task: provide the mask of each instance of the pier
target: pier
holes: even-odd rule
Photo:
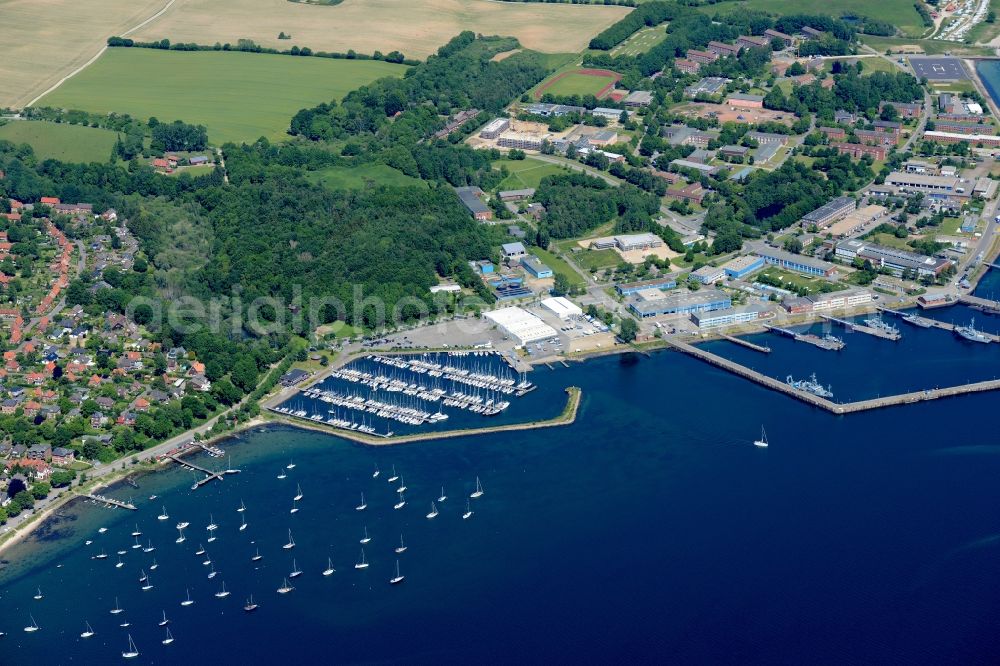
[[[981,392],[1000,390],[1000,378],[950,387],[930,389],[846,403],[838,403],[794,388],[785,383],[712,353],[676,339],[665,338],[666,344],[674,349],[775,391],[783,393],[810,405],[824,409],[831,413],[840,415],[861,412],[893,406],[909,404],[949,397]]]
[[[194,471],[202,473],[206,475],[204,479],[199,480],[192,485],[191,489],[195,490],[208,483],[216,479],[221,481],[226,474],[233,474],[238,473],[242,470],[234,469],[229,469],[218,472],[214,472],[178,457],[177,455],[167,455],[165,457],[177,463]]]
[[[881,311],[902,317],[906,317],[905,321],[921,328],[935,328],[951,332],[955,331],[957,327],[955,324],[944,322],[934,319],[910,315],[906,313],[886,308],[880,308]],[[996,342],[1000,341],[1000,336],[995,335],[982,331],[978,331],[992,342]]]
[[[764,328],[771,332],[790,337],[797,341],[811,344],[821,349],[829,351],[839,351],[847,345],[840,339],[823,338],[812,334],[802,334],[790,329],[765,324]]]
[[[769,353],[773,350],[769,347],[755,344],[743,339],[726,334],[720,334],[720,337],[728,341],[755,351],[763,353]]]
[[[1000,302],[995,301],[971,295],[961,295],[958,300],[961,303],[988,314],[1000,315]]]
[[[138,510],[133,504],[110,498],[94,494],[87,494],[83,496],[97,503],[102,504],[110,508],[121,508],[129,510]]]
[[[892,341],[898,341],[903,336],[894,330],[883,330],[824,314],[820,316],[826,320],[831,322],[840,324],[849,330],[864,333],[876,337]]]

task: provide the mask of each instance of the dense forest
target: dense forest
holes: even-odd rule
[[[766,108],[789,111],[800,115],[806,112],[816,113],[819,117],[832,119],[835,110],[860,111],[877,110],[881,101],[911,102],[923,99],[924,91],[917,79],[906,72],[875,72],[862,76],[863,65],[859,62],[856,66],[846,66],[835,78],[833,89],[824,89],[818,81],[806,85],[794,87],[790,95],[786,95],[777,85],[766,96],[764,102]]]
[[[632,185],[612,186],[602,179],[579,173],[548,176],[541,181],[535,198],[547,208],[539,232],[539,245],[546,246],[549,238],[568,238],[581,235],[609,221],[616,220],[616,230],[620,232],[642,231],[650,228],[653,216],[657,214],[660,204],[657,196],[647,193]]]

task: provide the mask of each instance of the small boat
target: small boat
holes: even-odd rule
[[[127,551],[123,549],[123,550],[116,551],[118,552],[116,553],[120,556],[127,554]]]
[[[199,548],[196,552],[195,550],[195,555],[198,556],[204,555],[206,551],[204,546],[200,543]]]
[[[288,533],[289,542],[282,546],[283,549],[289,550],[295,547],[295,543],[290,529],[289,528]]]
[[[241,499],[241,505],[237,510],[237,512],[241,512],[239,513],[245,512],[246,508],[245,505]]]
[[[432,505],[431,511],[426,515],[426,519],[433,519],[439,515],[438,511],[434,502],[432,501],[431,505]]]
[[[399,560],[397,558],[396,565],[396,575],[389,580],[390,584],[397,584],[402,582],[405,578],[400,572]]]
[[[160,642],[164,645],[168,645],[175,641],[168,627],[166,631],[166,637]]]
[[[186,599],[181,602],[180,605],[183,606],[189,606],[193,604],[194,602],[191,598],[189,589],[187,589],[186,598]]]
[[[154,588],[151,582],[148,575],[143,574],[145,578],[144,585],[140,586],[142,591],[147,591]]]
[[[122,561],[120,555],[117,564],[116,562],[115,568],[121,568],[124,566],[124,562]]]
[[[277,592],[281,594],[286,594],[295,589],[292,586],[291,587],[286,577],[283,581],[282,586],[277,589]]]
[[[473,511],[471,509],[471,505],[469,500],[467,498],[467,507],[466,512],[463,513],[463,519],[467,519],[469,518],[473,515]]]
[[[404,483],[400,476],[400,484],[398,488],[396,490],[397,493],[404,493],[407,488]]]
[[[183,528],[178,528],[179,535],[178,538],[174,541],[177,543],[183,543],[186,539],[184,536],[183,532]]]
[[[145,582],[148,578],[148,577],[144,570],[141,570],[141,574],[139,578],[139,582]]]
[[[297,564],[295,559],[293,557],[293,565],[292,570],[289,574],[288,578],[294,578],[300,576],[302,573],[302,571],[298,569]]]
[[[122,613],[123,611],[119,604],[118,597],[115,597],[115,607],[109,611],[111,614],[116,615]]]
[[[259,547],[256,551],[255,555],[251,557],[251,561],[258,561],[263,558],[262,557],[262,556],[259,552]]]
[[[367,532],[367,528],[365,525],[364,530],[364,535],[360,542],[363,545],[368,543],[372,540],[370,536],[369,536]]]
[[[301,490],[301,488],[299,484],[297,484],[297,492],[293,499],[294,501],[298,501],[302,499],[303,498],[303,494]]]
[[[245,517],[243,517],[243,519],[240,528],[239,526],[239,531],[245,531],[248,525],[245,519]]]
[[[37,591],[33,598],[36,600],[40,600],[43,599],[43,595],[39,587],[38,589],[37,587]]]
[[[169,519],[169,516],[165,507],[163,505],[161,514],[156,518],[161,521],[165,521]]]
[[[186,522],[179,522],[176,526],[177,529],[181,530],[186,528],[189,526],[189,522],[184,521]]]
[[[223,582],[220,591],[215,593],[215,598],[224,598],[230,595],[230,592],[226,590],[224,580]]]
[[[398,502],[394,505],[394,509],[398,510],[404,507],[406,502],[405,503],[405,498],[401,493],[400,495],[399,502]]]
[[[208,579],[212,579],[212,578],[216,577],[218,572],[214,569],[214,565],[212,565],[211,570],[207,576]]]
[[[85,543],[85,545],[90,545],[94,542],[91,540],[86,540]]]
[[[364,497],[364,493],[362,491],[361,496],[361,502],[356,508],[357,511],[362,511],[366,509],[367,505]]]
[[[209,531],[214,531],[218,529],[218,525],[214,522],[214,515],[213,517],[211,513],[210,516],[210,523],[205,527]]]
[[[363,569],[368,568],[369,565],[366,559],[364,550],[362,547],[360,561],[354,565],[356,569]]]
[[[287,478],[287,476],[283,468],[279,473],[276,478],[279,479],[283,479]]]
[[[290,460],[289,464],[287,466],[286,464],[286,469],[290,470],[295,468],[296,466],[294,462]]]
[[[24,627],[24,631],[29,633],[38,632],[39,628],[33,616],[29,614],[29,618],[31,619],[31,625]]]
[[[328,566],[322,573],[323,576],[329,576],[335,572],[335,570],[332,565],[332,558],[328,558]]]
[[[126,621],[123,622],[119,624],[120,627],[125,628],[130,626],[130,622],[126,620]]]
[[[150,570],[154,570],[158,568],[158,564],[155,558],[154,558],[153,562],[150,566]]]
[[[214,534],[208,538],[207,541],[207,542],[211,543],[215,541],[216,541],[217,537],[214,536]]]
[[[105,527],[101,527],[100,529],[99,527],[98,533],[103,534],[107,532],[108,530],[109,529]]]
[[[158,622],[158,626],[162,627],[167,625],[169,622],[164,609],[161,622]]]
[[[138,541],[138,537],[135,537],[135,543],[130,547],[133,549],[137,549],[141,548],[141,544]]]
[[[437,500],[438,502],[442,502],[446,501],[447,497],[444,490],[444,488],[442,485],[441,492],[441,493]]]
[[[134,537],[138,537],[142,535],[142,531],[141,533],[136,523],[135,528],[135,530],[130,534]]]
[[[476,480],[476,490],[470,494],[470,498],[477,498],[481,497],[484,493],[479,477],[477,475]]]
[[[139,652],[130,634],[129,633],[128,638],[129,646],[127,650],[122,652],[122,657],[126,659],[132,659],[138,657],[140,653]]]
[[[387,480],[388,483],[393,483],[399,479],[393,464],[392,469],[392,474]]]
[[[377,478],[380,474],[380,470],[377,464],[376,463],[375,468],[375,469],[372,475],[372,478]]]
[[[298,513],[299,509],[297,505],[297,500],[293,500],[293,505],[291,509],[290,508],[290,513],[293,514]]]
[[[761,435],[760,439],[754,441],[754,446],[761,448],[768,448],[768,442],[765,431],[763,425],[762,427]]]
[[[100,554],[93,556],[93,559],[101,560],[103,559],[108,559],[108,555],[105,551],[101,550],[103,551]]]
[[[146,547],[142,549],[144,553],[149,553],[154,551],[155,549],[150,540],[148,543],[147,547]]]
[[[404,543],[403,536],[401,533],[400,542],[400,546],[396,547],[394,551],[398,554],[401,554],[407,550],[407,548]]]
[[[80,634],[80,638],[86,639],[94,636],[96,632],[95,633],[88,621],[86,624],[86,630]]]
[[[247,601],[243,608],[245,612],[253,612],[258,608],[258,604],[255,603],[252,594]]]
[[[149,501],[154,501],[158,496],[154,494],[149,496]]]

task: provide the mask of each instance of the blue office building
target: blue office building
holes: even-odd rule
[[[523,268],[537,279],[549,278],[553,277],[553,271],[541,262],[538,258],[531,255],[526,255],[521,258],[520,262]]]
[[[631,295],[647,289],[652,289],[667,290],[677,288],[676,274],[671,274],[652,279],[619,284],[615,286],[616,291],[623,296]]]

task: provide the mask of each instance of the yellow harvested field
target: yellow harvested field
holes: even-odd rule
[[[87,0],[83,2],[66,2],[62,0],[0,0],[0,73],[0,107],[21,107],[83,65],[100,52],[109,36],[122,33],[151,17],[166,5],[169,0]]]
[[[174,42],[195,42],[200,44],[235,43],[242,38],[251,39],[262,46],[286,49],[296,45],[319,51],[345,52],[350,49],[363,53],[400,51],[408,57],[425,58],[464,29],[487,35],[515,36],[527,48],[549,53],[577,52],[586,47],[592,37],[628,13],[628,8],[596,5],[491,2],[487,0],[348,0],[333,6],[311,5],[283,0],[176,0],[167,12],[130,36],[138,41],[151,41],[166,38]],[[291,35],[291,40],[277,40],[279,31]]]

